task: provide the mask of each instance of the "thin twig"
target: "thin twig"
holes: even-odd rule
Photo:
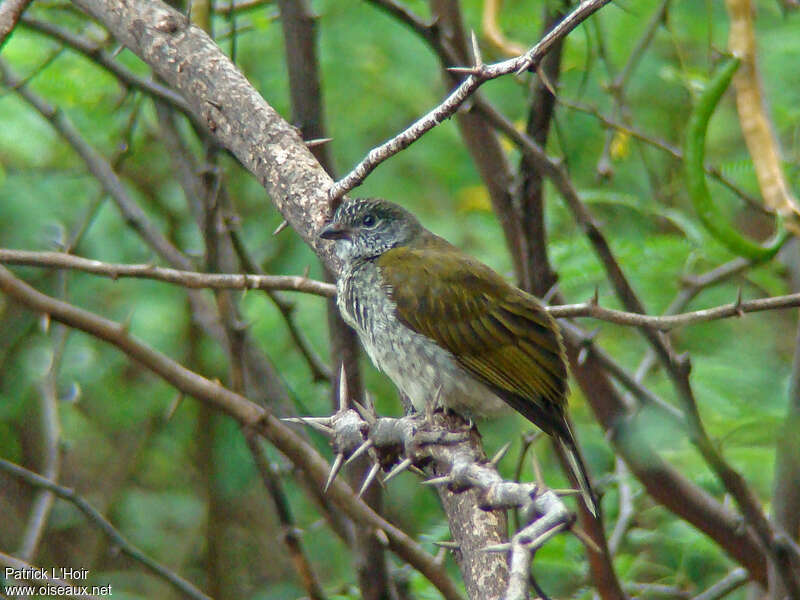
[[[7,264],[78,270],[116,279],[123,277],[152,279],[176,284],[193,289],[251,289],[295,291],[326,297],[334,297],[336,292],[335,285],[301,276],[284,276],[241,274],[204,273],[193,271],[185,271],[146,264],[107,263],[58,252],[46,252],[4,249],[0,248],[0,263]],[[556,318],[593,318],[621,325],[641,327],[659,331],[668,331],[693,324],[733,317],[740,317],[747,313],[800,307],[800,293],[792,294],[730,303],[725,305],[680,314],[656,316],[605,308],[593,302],[565,305],[548,306],[546,310]],[[748,263],[733,262],[724,268],[737,272]]]
[[[192,584],[178,575],[152,559],[130,543],[90,504],[86,500],[71,489],[58,485],[27,469],[4,459],[0,459],[0,469],[32,486],[51,491],[57,496],[73,504],[94,525],[99,528],[120,551],[130,558],[140,563],[156,575],[165,580],[186,596],[200,600],[212,600]]]
[[[556,42],[564,37],[591,15],[611,0],[584,0],[538,43],[523,55],[497,63],[464,69],[470,75],[440,104],[401,133],[374,149],[347,175],[331,186],[328,193],[330,199],[337,199],[358,185],[382,162],[409,146],[427,132],[453,115],[464,102],[485,82],[504,75],[525,71],[536,67],[541,59]]]
[[[117,279],[123,277],[152,279],[176,284],[193,289],[232,289],[245,290],[252,289],[294,291],[303,292],[326,297],[335,296],[335,285],[299,276],[276,276],[264,275],[207,273],[180,270],[155,266],[151,264],[131,264],[107,263],[58,252],[42,252],[0,249],[0,263],[55,268],[73,269]]]
[[[312,446],[268,411],[244,397],[190,370],[131,336],[122,325],[41,293],[17,278],[4,267],[0,266],[0,290],[29,309],[44,314],[69,326],[86,332],[115,346],[132,359],[149,369],[186,394],[208,403],[239,421],[243,426],[253,428],[275,445],[277,449],[302,470],[321,488],[326,480],[329,468],[326,462]],[[461,600],[461,594],[442,566],[405,532],[388,522],[355,496],[353,490],[343,482],[335,479],[328,492],[328,497],[344,513],[364,526],[380,529],[387,538],[389,547],[401,558],[418,570],[438,589],[447,600]]]
[[[51,353],[50,364],[40,383],[40,405],[42,438],[43,476],[50,481],[56,482],[59,477],[61,462],[61,432],[58,411],[57,379],[68,331],[63,325],[59,324],[51,330]],[[55,497],[52,491],[41,488],[36,496],[18,553],[19,558],[29,562],[34,559],[38,545],[45,530]],[[64,279],[63,272],[59,278]],[[62,293],[65,286],[62,282]]]
[[[703,592],[693,597],[692,600],[718,600],[737,589],[749,581],[749,577],[748,572],[742,568],[736,568],[723,578]]]

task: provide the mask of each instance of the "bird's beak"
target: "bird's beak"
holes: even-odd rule
[[[351,230],[343,224],[335,222],[328,223],[320,232],[318,236],[322,239],[332,240],[345,239],[350,239]]]

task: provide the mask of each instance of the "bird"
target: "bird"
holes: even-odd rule
[[[317,236],[323,240],[332,240],[341,266],[337,280],[337,305],[344,321],[356,331],[364,349],[376,367],[387,375],[418,412],[426,412],[431,398],[437,398],[441,406],[467,418],[496,416],[512,408],[554,439],[566,456],[574,484],[579,486],[585,506],[596,518],[599,506],[566,411],[568,371],[564,346],[559,327],[540,300],[509,283],[489,267],[425,228],[409,210],[382,198],[346,198],[336,208]]]

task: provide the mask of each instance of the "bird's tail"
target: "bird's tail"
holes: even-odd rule
[[[561,451],[568,464],[573,484],[578,486],[585,506],[590,513],[596,518],[599,516],[599,506],[590,482],[587,470],[581,454],[571,430],[568,430],[567,435],[561,435],[557,436],[557,441]]]

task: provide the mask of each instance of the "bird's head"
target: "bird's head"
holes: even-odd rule
[[[346,199],[335,211],[330,221],[318,234],[321,239],[335,240],[335,250],[338,257],[346,262],[358,259],[367,259],[374,258],[395,247],[409,245],[423,230],[418,220],[404,208],[381,198]]]

